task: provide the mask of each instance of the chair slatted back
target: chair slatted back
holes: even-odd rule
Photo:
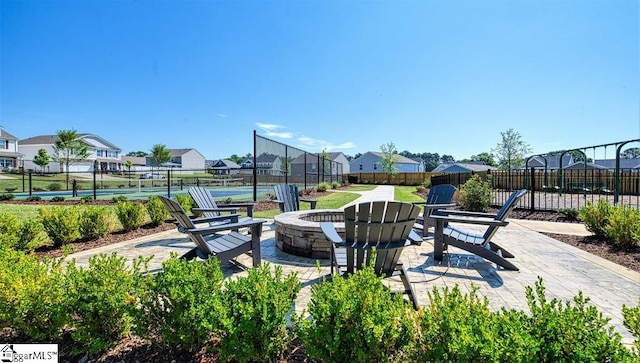
[[[285,202],[282,204],[280,204],[281,212],[285,212],[296,211],[300,210],[300,204],[298,187],[296,185],[288,184],[282,184],[274,186],[274,190],[276,199]]]
[[[441,204],[446,204],[451,203],[456,190],[455,186],[450,184],[442,184],[440,185],[432,186],[430,189],[425,202],[426,205]],[[431,211],[430,215],[438,215],[440,214],[437,209]]]
[[[193,234],[188,232],[187,230],[197,228],[193,222],[188,216],[180,204],[175,201],[160,195],[160,198],[167,208],[171,216],[175,218],[178,223],[186,232],[194,243],[200,250],[206,254],[212,254],[204,239],[201,235]]]
[[[219,208],[209,190],[203,187],[189,187],[188,192],[194,200],[199,208]],[[220,216],[220,212],[210,211],[208,212],[203,212],[204,217],[207,218],[217,217]]]
[[[392,275],[420,210],[417,206],[410,203],[376,201],[363,203],[345,208],[345,237],[347,256],[347,272],[352,273],[375,258],[374,269],[375,273],[381,275]],[[372,257],[371,250],[376,247],[376,255]]]
[[[503,221],[507,218],[508,214],[513,210],[520,199],[525,195],[527,191],[526,189],[524,189],[513,192],[498,212],[493,220]],[[493,236],[496,232],[499,226],[489,226],[485,232],[483,236],[485,241],[490,241]]]

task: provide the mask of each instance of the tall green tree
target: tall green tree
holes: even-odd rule
[[[33,162],[37,165],[41,167],[41,172],[44,173],[44,168],[50,163],[50,159],[51,159],[46,149],[42,148],[40,148],[34,157]]]
[[[519,133],[510,128],[506,131],[501,133],[501,140],[492,151],[495,155],[500,169],[509,171],[524,167],[524,159],[527,154],[531,153],[532,149],[529,144],[524,141]]]
[[[88,145],[83,140],[79,138],[76,130],[71,130],[61,130],[57,132],[57,139],[54,144],[53,149],[54,151],[52,159],[60,163],[61,167],[64,166],[64,170],[66,174],[67,189],[68,189],[69,177],[69,167],[71,163],[86,161],[89,156]]]
[[[392,142],[390,142],[385,144],[381,145],[380,149],[382,154],[382,157],[380,162],[382,171],[387,174],[389,183],[392,175],[397,174],[397,168],[396,164],[399,159],[399,155],[397,153],[396,145]]]
[[[628,158],[626,159],[633,158],[640,158],[640,148],[634,147],[636,148],[630,148],[623,151],[621,151],[621,158]]]
[[[167,162],[171,159],[172,155],[170,151],[166,147],[164,144],[154,144],[151,150],[151,159],[152,165],[158,167]]]
[[[471,161],[480,161],[484,162],[485,165],[495,166],[496,168],[497,164],[495,161],[493,153],[483,152],[476,155],[472,155],[471,157]]]
[[[148,154],[146,152],[142,151],[132,151],[128,153],[127,152],[126,156],[139,157],[144,157]]]

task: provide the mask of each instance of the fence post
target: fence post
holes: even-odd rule
[[[33,171],[29,170],[29,179],[28,177],[29,185],[29,196],[32,196],[32,172]]]
[[[94,202],[97,198],[97,191],[96,193],[97,185],[96,175],[97,173],[98,161],[96,160],[94,161],[93,176],[93,196]]]
[[[530,210],[533,211],[535,210],[535,184],[536,186],[535,179],[535,169],[533,166],[531,169],[531,184],[530,191],[531,205]]]
[[[167,169],[167,197],[170,198],[171,198],[171,169]]]

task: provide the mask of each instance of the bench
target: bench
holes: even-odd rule
[[[574,193],[597,193],[599,192],[605,194],[609,194],[613,192],[606,188],[605,182],[573,182],[567,184],[567,191]]]

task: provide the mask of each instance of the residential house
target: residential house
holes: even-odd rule
[[[175,169],[175,172],[184,173],[203,172],[205,169],[205,157],[195,149],[191,148],[186,148],[184,149],[167,149],[171,153],[171,157],[169,161],[158,166],[164,169]],[[153,167],[159,167],[155,165],[151,154],[145,155],[146,162],[146,166]]]
[[[587,163],[585,169],[585,165],[584,162],[580,161],[571,164],[565,167],[563,167],[563,170],[607,170],[607,167],[593,163]]]
[[[256,157],[256,173],[264,175],[284,175],[284,167],[282,162],[285,158],[272,154],[264,153]],[[241,169],[240,168],[239,173],[248,174],[253,172],[253,158],[248,158],[240,165]]]
[[[550,171],[555,170],[566,167],[574,163],[573,155],[569,154],[565,154],[562,159],[562,163],[560,163],[560,155],[550,155],[544,156],[538,155],[531,157],[528,161],[527,166],[530,170],[530,168],[540,169],[544,172],[545,166],[545,159],[546,161],[546,170]]]
[[[453,173],[483,172],[490,171],[498,170],[498,168],[488,165],[481,161],[477,161],[475,162],[462,162],[446,163],[442,163],[435,168],[432,172]]]
[[[99,170],[106,171],[116,171],[122,169],[121,149],[112,143],[97,135],[85,133],[76,135],[88,146],[89,155],[86,160],[77,162],[70,163],[68,172],[92,172],[94,169],[94,163],[97,162]],[[19,141],[18,147],[20,153],[24,154],[24,168],[35,170],[39,168],[33,161],[39,150],[44,149],[53,160],[47,167],[47,171],[54,172],[64,172],[64,162],[53,162],[55,142],[59,139],[57,135],[41,135],[25,139]]]
[[[636,172],[640,171],[640,158],[620,158],[620,167],[621,171],[632,171]],[[598,159],[594,161],[595,164],[603,166],[609,170],[615,170],[616,166],[616,159]]]
[[[20,153],[18,145],[19,143],[17,138],[4,130],[0,126],[0,168],[5,169],[11,169],[20,167],[20,160],[22,160],[23,154]]]
[[[326,154],[326,158],[323,166],[322,153],[310,154],[303,154],[295,158],[291,162],[291,175],[299,176],[313,174],[321,173],[325,175],[342,175],[349,172],[350,168],[349,162],[346,156],[341,152],[330,152]]]
[[[232,161],[227,159],[220,159],[218,160],[206,160],[206,166],[207,170],[211,172],[215,175],[225,175],[238,174],[240,170],[241,166]]]
[[[366,153],[355,159],[350,162],[350,173],[365,172],[384,172],[382,169],[382,161],[384,157],[384,153],[380,152],[366,152]],[[394,166],[397,172],[419,172],[419,163],[406,157],[394,153],[396,159]]]

